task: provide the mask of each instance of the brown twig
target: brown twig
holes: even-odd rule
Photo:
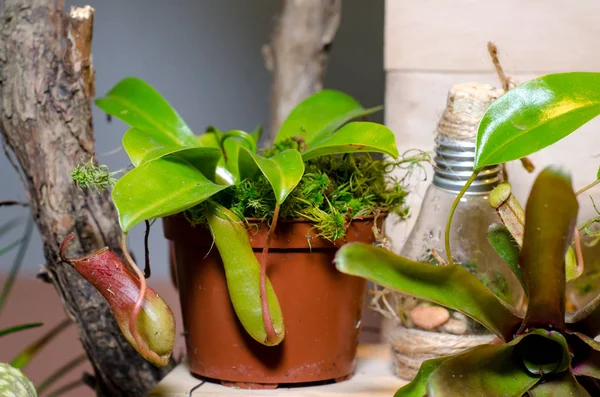
[[[439,265],[443,266],[447,266],[447,264],[445,260],[441,257],[435,248],[432,248],[431,252],[432,252],[433,257],[438,261]]]
[[[498,51],[497,47],[494,43],[490,41],[487,45],[488,52],[492,60],[494,66],[496,70],[498,76],[502,84],[504,91],[506,92],[510,90],[510,81],[504,72],[499,60],[498,55]]]
[[[0,207],[7,206],[18,206],[27,207],[30,205],[26,202],[8,200],[6,201],[0,201]]]
[[[490,41],[487,45],[488,52],[491,58],[499,79],[502,85],[503,90],[507,92],[511,89],[514,84],[511,78],[505,74],[501,64],[499,60],[497,47],[494,43]],[[532,161],[528,157],[524,157],[520,159],[522,164],[526,171],[530,173],[534,172],[535,167]],[[508,182],[508,175],[504,163],[502,168],[504,180]]]

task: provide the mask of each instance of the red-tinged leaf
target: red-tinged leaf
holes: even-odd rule
[[[341,272],[365,278],[384,286],[419,298],[428,300],[461,312],[471,317],[505,340],[510,340],[522,320],[514,314],[488,289],[474,276],[460,265],[437,266],[432,264],[417,262],[398,256],[387,250],[367,244],[351,243],[343,246],[338,252],[335,260],[337,269]]]
[[[570,343],[575,355],[572,366],[573,372],[576,376],[585,376],[600,379],[600,343],[589,337],[583,334],[575,332],[576,333],[569,334]]]
[[[591,397],[584,387],[579,384],[571,371],[565,371],[555,377],[542,381],[529,391],[529,397]]]
[[[572,188],[570,177],[561,170],[549,167],[542,171],[535,182],[528,200],[526,208],[526,217],[523,247],[520,254],[520,264],[528,290],[529,304],[524,324],[522,329],[552,327],[561,331],[564,327],[565,305],[565,254],[570,243],[578,209],[577,201]]]

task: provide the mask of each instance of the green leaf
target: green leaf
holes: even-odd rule
[[[524,290],[527,291],[526,286],[522,272],[519,266],[519,247],[506,226],[497,224],[494,224],[489,227],[487,236],[490,244],[498,255],[502,258],[512,271],[520,282]]]
[[[529,391],[529,397],[562,397],[566,396],[573,397],[591,397],[589,393],[580,385],[571,371],[564,371],[564,372],[537,385]]]
[[[6,328],[0,330],[0,337],[25,330],[42,326],[44,324],[42,323],[26,323],[28,324],[23,324]]]
[[[304,163],[300,154],[297,150],[286,150],[270,158],[266,158],[253,153],[244,147],[240,153],[240,164],[246,164],[243,168],[242,179],[252,176],[254,170],[260,170],[270,183],[273,189],[277,203],[282,204],[288,196],[301,180],[304,173]]]
[[[259,125],[249,134],[253,137],[254,141],[256,144],[257,146],[260,139],[262,135],[263,129],[263,128],[261,125]]]
[[[345,125],[333,134],[312,142],[302,154],[304,161],[306,161],[316,157],[333,154],[351,153],[360,152],[378,152],[387,154],[396,159],[399,154],[395,142],[395,137],[392,131],[386,127],[380,124],[368,122],[353,122]]]
[[[423,361],[417,374],[413,379],[413,380],[404,386],[395,393],[394,397],[422,397],[426,395],[427,391],[427,386],[431,373],[435,370],[445,361],[452,356]]]
[[[324,138],[346,123],[354,119],[366,116],[380,110],[382,107],[378,107],[367,109],[363,108],[354,98],[342,92],[334,90],[322,90],[304,100],[293,109],[281,126],[275,140],[276,143],[286,139],[298,136],[303,138],[306,143],[310,145],[316,138]]]
[[[28,218],[26,226],[21,239],[19,248],[15,256],[8,276],[4,283],[0,292],[0,312],[1,312],[11,291],[24,259],[25,253],[27,252],[33,231],[33,225],[34,223],[32,218]]]
[[[17,226],[22,223],[22,218],[13,218],[0,226],[0,237],[14,229]]]
[[[10,363],[14,368],[21,369],[28,365],[32,358],[45,346],[71,324],[71,320],[65,319],[44,334],[18,354],[13,359]]]
[[[384,249],[370,245],[357,243],[350,243],[343,246],[338,252],[335,259],[336,266],[339,271],[368,279],[387,288],[395,289],[406,294],[422,299],[428,300],[461,312],[471,317],[505,340],[510,340],[521,320],[515,315],[488,289],[472,274],[459,265],[438,266],[431,264],[412,261],[394,254]]]
[[[236,180],[234,176],[227,168],[223,154],[221,144],[220,144],[223,133],[214,126],[209,126],[204,134],[197,136],[198,146],[205,147],[216,148],[221,151],[221,156],[217,164],[215,171],[215,181],[220,184],[231,185],[235,184]]]
[[[223,161],[218,165],[225,167],[233,178],[235,184],[239,183],[243,178],[240,176],[240,172],[243,171],[240,167],[240,150],[243,148],[251,150],[252,147],[247,139],[243,139],[236,137],[231,137],[222,142],[224,157]]]
[[[572,247],[568,247],[565,257],[565,276],[567,282],[574,280],[578,278],[582,275],[584,270],[584,266],[579,266],[578,264],[576,255],[574,250]]]
[[[552,144],[568,135],[600,113],[600,73],[588,73],[576,72],[546,75],[532,80],[509,91],[493,103],[482,118],[479,126],[475,159],[475,169],[480,170],[487,166],[515,160],[527,156]]]
[[[123,145],[128,154],[133,165],[137,167],[142,164],[149,161],[169,155],[175,155],[189,162],[204,173],[207,177],[212,178],[215,173],[215,168],[217,163],[222,156],[221,150],[217,148],[198,146],[187,146],[172,145],[167,142],[160,142],[150,133],[134,128],[127,131],[123,139]],[[160,138],[160,133],[157,137]]]
[[[242,225],[242,221],[229,210],[213,202],[208,202],[207,207],[207,220],[216,245],[223,262],[230,298],[237,316],[244,328],[252,338],[263,344],[276,345],[283,340],[285,333],[282,311],[270,281],[267,278],[267,296],[274,329],[278,338],[274,341],[267,342],[267,335],[264,324],[261,306],[260,287],[260,265],[250,244],[247,229]]]
[[[526,207],[524,239],[520,257],[520,264],[527,287],[529,302],[524,324],[524,328],[552,327],[561,331],[564,327],[565,305],[565,254],[570,244],[578,209],[578,204],[572,188],[569,175],[558,169],[548,167],[543,170],[537,178],[531,191]]]
[[[145,220],[162,217],[178,213],[194,206],[226,188],[227,186],[213,183],[200,171],[183,159],[173,156],[168,156],[145,163],[129,172],[119,179],[112,192],[112,197],[119,213],[119,218],[122,229],[126,234],[135,224]]]
[[[539,381],[541,377],[534,377],[524,371],[515,347],[522,339],[516,339],[507,344],[495,344],[481,345],[447,358],[430,376],[427,392],[428,397],[487,396],[520,397]]]
[[[195,136],[181,117],[155,89],[145,82],[138,78],[128,77],[117,83],[104,97],[96,99],[95,104],[108,114],[120,119],[130,126],[146,131],[155,131],[155,136],[161,134],[161,141],[169,141],[176,145],[195,145]]]

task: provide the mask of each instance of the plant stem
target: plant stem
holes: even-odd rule
[[[146,279],[150,278],[151,274],[150,262],[149,251],[149,240],[150,226],[151,226],[148,220],[145,220],[145,235],[144,239],[145,259],[144,276]]]
[[[16,279],[16,277],[22,264],[25,254],[27,250],[32,233],[33,229],[33,221],[31,217],[30,217],[27,222],[25,231],[22,238],[20,247],[15,257],[8,277],[4,284],[4,285],[0,294],[0,313],[3,307]]]
[[[262,313],[267,339],[267,341],[272,341],[276,339],[276,333],[272,321],[269,307],[266,284],[266,269],[269,249],[272,237],[276,228],[280,210],[280,204],[277,203],[274,210],[273,219],[267,235],[265,245],[262,252],[260,263],[260,289]]]
[[[29,329],[38,327],[43,325],[43,323],[25,323],[27,324],[22,324],[15,326],[14,326],[0,330],[0,337],[13,333]]]
[[[587,185],[581,189],[576,192],[575,195],[578,196],[583,193],[599,184],[600,183],[600,179],[598,179],[593,182]]]
[[[445,231],[445,247],[449,265],[453,265],[454,261],[452,255],[450,245],[450,233],[452,220],[456,209],[461,199],[479,174],[479,170],[475,170],[469,178],[459,193],[456,197],[452,205],[448,218]]]
[[[82,363],[87,360],[87,355],[84,353],[71,360],[67,363],[55,371],[41,382],[36,388],[39,396],[47,389],[63,376]]]
[[[140,284],[140,290],[135,304],[130,315],[129,322],[129,330],[137,345],[147,360],[153,359],[151,360],[158,362],[162,360],[154,351],[150,350],[146,342],[143,340],[136,327],[137,318],[142,308],[147,286],[144,275],[132,258],[127,248],[126,241],[126,234],[123,234],[121,241],[121,247],[124,256],[129,266],[136,276]]]
[[[65,319],[58,324],[40,338],[30,345],[13,359],[10,364],[14,367],[18,369],[24,368],[40,349],[43,347],[51,340],[72,323],[70,319]]]
[[[45,397],[58,397],[77,387],[84,385],[85,385],[84,380],[80,379],[67,384],[52,392]]]

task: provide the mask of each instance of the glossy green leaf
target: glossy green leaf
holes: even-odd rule
[[[427,386],[431,373],[435,370],[445,361],[451,357],[442,357],[435,359],[427,360],[422,363],[417,374],[413,379],[413,380],[404,386],[395,393],[394,397],[422,397],[426,395],[427,391]]]
[[[564,328],[565,304],[565,255],[570,243],[577,215],[578,205],[571,183],[569,175],[558,169],[548,167],[542,171],[536,180],[530,194],[526,207],[524,241],[520,256],[520,264],[527,287],[529,302],[524,324],[524,328],[553,327],[560,330]]]
[[[303,101],[294,108],[282,124],[275,139],[276,143],[289,138],[299,136],[309,145],[318,137],[319,139],[327,136],[346,123],[354,119],[366,116],[380,110],[381,107],[366,109],[361,106],[354,98],[342,92],[334,90],[322,90],[311,96]]]
[[[22,324],[2,329],[0,329],[0,337],[14,333],[33,328],[35,328],[39,327],[43,325],[43,323],[28,323],[26,324]]]
[[[195,145],[195,137],[191,130],[179,115],[161,95],[150,85],[138,78],[129,77],[122,80],[118,83],[102,98],[98,98],[95,102],[102,110],[111,115],[120,119],[130,126],[146,131],[155,131],[155,136],[161,134],[161,141],[170,141],[176,145]]]
[[[490,344],[478,346],[448,358],[430,375],[427,392],[427,397],[491,396],[520,397],[538,382],[541,378],[529,375],[522,367],[515,346],[523,339],[516,339],[508,344]]]
[[[150,133],[134,128],[126,132],[123,139],[123,145],[131,160],[133,165],[137,167],[141,164],[168,155],[175,155],[189,162],[204,173],[207,177],[212,178],[215,172],[215,168],[217,163],[222,156],[221,150],[217,148],[198,146],[182,146],[169,144],[169,142],[160,142],[160,133],[155,137]]]
[[[252,338],[263,344],[276,345],[283,340],[285,332],[282,312],[270,281],[267,278],[267,295],[271,316],[277,339],[267,343],[267,335],[264,324],[261,306],[260,287],[260,265],[250,244],[247,230],[240,219],[230,211],[220,205],[210,202],[207,206],[207,221],[224,265],[230,298],[237,316],[244,328]]]
[[[200,171],[181,158],[173,156],[168,156],[145,163],[129,172],[119,179],[112,191],[112,197],[119,213],[119,219],[123,231],[127,232],[136,224],[145,220],[162,217],[178,213],[194,206],[226,188],[227,186],[213,183]]]
[[[199,146],[207,147],[220,148],[220,144],[221,140],[222,132],[213,126],[209,126],[206,130],[204,134],[199,134],[201,135],[196,136],[196,141]]]
[[[479,126],[475,159],[475,169],[482,169],[487,166],[515,160],[527,156],[552,144],[568,135],[600,113],[600,73],[588,73],[576,72],[546,75],[532,80],[509,91],[493,103],[482,118]]]
[[[489,227],[487,236],[490,244],[498,255],[502,258],[512,271],[520,282],[525,291],[527,291],[526,286],[522,272],[519,266],[519,252],[520,250],[518,245],[505,225],[494,224]]]
[[[198,146],[204,147],[215,148],[219,149],[221,152],[221,156],[217,164],[215,171],[215,182],[220,184],[231,185],[236,183],[236,180],[234,176],[227,168],[220,143],[223,133],[214,126],[209,126],[204,134],[197,136],[197,140]]]
[[[240,174],[241,171],[240,166],[240,152],[243,148],[252,150],[252,147],[248,140],[235,137],[228,138],[222,142],[223,151],[224,155],[223,160],[218,166],[224,166],[228,171],[232,177],[235,184],[239,183],[243,179]]]
[[[557,375],[557,376],[537,385],[529,391],[529,396],[532,397],[591,397],[589,393],[580,385],[571,371],[565,371],[561,374]]]
[[[254,170],[260,170],[270,183],[273,189],[277,203],[281,205],[299,182],[304,174],[304,164],[301,154],[296,150],[286,150],[276,155],[269,158],[262,157],[243,148],[240,153],[240,163],[245,164],[241,179],[252,177]]]
[[[418,298],[428,300],[461,312],[471,317],[505,340],[510,340],[521,320],[515,315],[488,289],[472,274],[459,265],[438,266],[431,264],[412,261],[394,254],[384,249],[370,245],[358,243],[349,243],[340,248],[335,259],[337,269],[341,272],[365,278],[385,287],[393,289]]]
[[[302,154],[304,161],[306,161],[316,157],[333,154],[351,153],[360,152],[375,152],[384,153],[396,158],[399,156],[395,141],[395,137],[392,131],[386,127],[380,124],[368,122],[352,122],[345,125],[333,134],[312,142]]]

